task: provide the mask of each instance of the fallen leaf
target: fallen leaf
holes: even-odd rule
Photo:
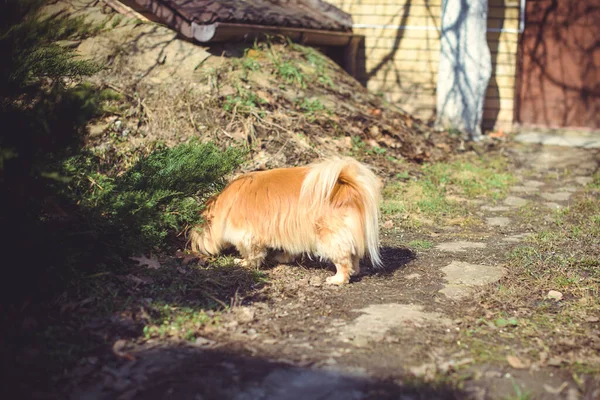
[[[499,131],[490,133],[488,136],[491,138],[502,138],[506,136],[501,128],[497,130]]]
[[[510,355],[506,357],[508,363],[512,368],[519,369],[524,369],[528,368],[531,364],[529,360],[522,360],[519,358],[515,356]]]
[[[113,353],[118,357],[123,358],[129,361],[131,361],[135,360],[135,357],[131,354],[127,352],[122,351],[125,347],[127,343],[124,339],[119,339],[113,344],[112,349]]]
[[[149,258],[143,255],[139,257],[130,257],[131,260],[137,261],[140,266],[145,266],[151,269],[157,269],[161,268],[161,266],[158,260],[154,257]]]
[[[550,354],[546,351],[541,351],[539,354],[539,358],[540,364],[545,365],[548,359],[549,355]]]
[[[563,298],[563,294],[560,292],[554,290],[550,290],[547,295],[547,298],[557,300],[555,301],[559,301]]]
[[[449,153],[451,152],[451,148],[448,144],[444,143],[439,143],[435,145],[437,146],[435,147],[439,148],[444,151],[448,153]]]
[[[596,322],[600,321],[600,318],[595,316],[589,316],[585,318],[585,321],[588,322]]]
[[[568,384],[565,380],[558,388],[554,388],[547,384],[543,384],[544,389],[549,393],[556,395],[560,394],[568,385]]]
[[[214,345],[216,342],[213,340],[198,336],[192,344],[195,346],[205,347]]]
[[[394,221],[388,220],[384,222],[383,227],[387,229],[389,229],[393,228],[394,225],[393,222]]]

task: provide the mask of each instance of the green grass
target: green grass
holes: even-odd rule
[[[414,240],[408,243],[411,248],[422,250],[425,250],[429,249],[433,247],[434,243],[431,242],[426,240]]]
[[[148,324],[144,326],[143,333],[145,338],[159,337],[160,338],[175,337],[193,341],[197,336],[198,331],[208,324],[214,325],[218,324],[218,314],[210,316],[203,310],[190,307],[179,307],[164,303],[162,304],[152,304],[153,308],[159,311],[157,316],[151,319]]]
[[[397,200],[393,199],[387,199],[382,202],[381,206],[381,210],[382,214],[388,216],[392,216],[404,213],[406,209],[402,201]]]
[[[524,390],[513,380],[512,384],[514,392],[514,394],[509,395],[505,397],[504,396],[504,400],[532,400],[533,398],[531,394],[527,391]]]
[[[384,198],[381,211],[386,215],[403,215],[413,220],[420,216],[434,221],[451,220],[459,220],[463,223],[472,223],[468,207],[454,199],[460,197],[467,199],[483,199],[493,202],[503,197],[507,194],[510,184],[514,182],[514,177],[505,171],[506,167],[503,159],[490,158],[486,159],[471,157],[472,158],[446,163],[427,164],[421,167],[419,171],[411,174],[407,171],[400,172],[396,177],[397,181],[387,186],[384,190]],[[378,152],[375,149],[367,150],[364,142],[358,138],[353,138],[352,144],[354,153]],[[416,179],[409,179],[412,175]]]

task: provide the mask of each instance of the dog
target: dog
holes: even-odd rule
[[[192,250],[207,255],[214,255],[231,246],[235,247],[243,258],[243,265],[258,268],[266,258],[268,250],[277,250],[276,262],[286,263],[303,254],[329,260],[335,264],[336,274],[326,279],[327,284],[341,285],[349,283],[350,276],[360,274],[359,261],[368,254],[375,268],[382,265],[379,249],[379,234],[378,221],[382,182],[369,167],[349,157],[337,157],[300,167],[283,168],[247,173],[229,183],[221,193],[207,201],[203,214],[204,223],[190,231],[189,243]]]

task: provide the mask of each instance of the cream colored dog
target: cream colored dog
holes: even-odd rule
[[[204,213],[205,223],[190,233],[191,250],[214,256],[227,247],[234,246],[239,252],[248,266],[259,267],[266,257],[268,249],[281,250],[278,262],[290,262],[294,257],[302,254],[315,255],[322,259],[330,259],[335,265],[338,273],[327,279],[327,283],[341,285],[349,282],[350,276],[359,273],[359,261],[368,253],[374,266],[380,266],[378,223],[381,182],[368,167],[351,158],[336,158],[302,167],[284,168],[248,173],[234,180],[217,196],[208,201]]]

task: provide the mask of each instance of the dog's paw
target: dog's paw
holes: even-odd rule
[[[238,258],[234,258],[234,263],[243,267],[248,267],[249,264],[247,260],[245,259]]]
[[[341,285],[349,283],[349,276],[345,276],[341,274],[337,274],[335,275],[327,278],[326,280],[326,284],[333,285]]]

